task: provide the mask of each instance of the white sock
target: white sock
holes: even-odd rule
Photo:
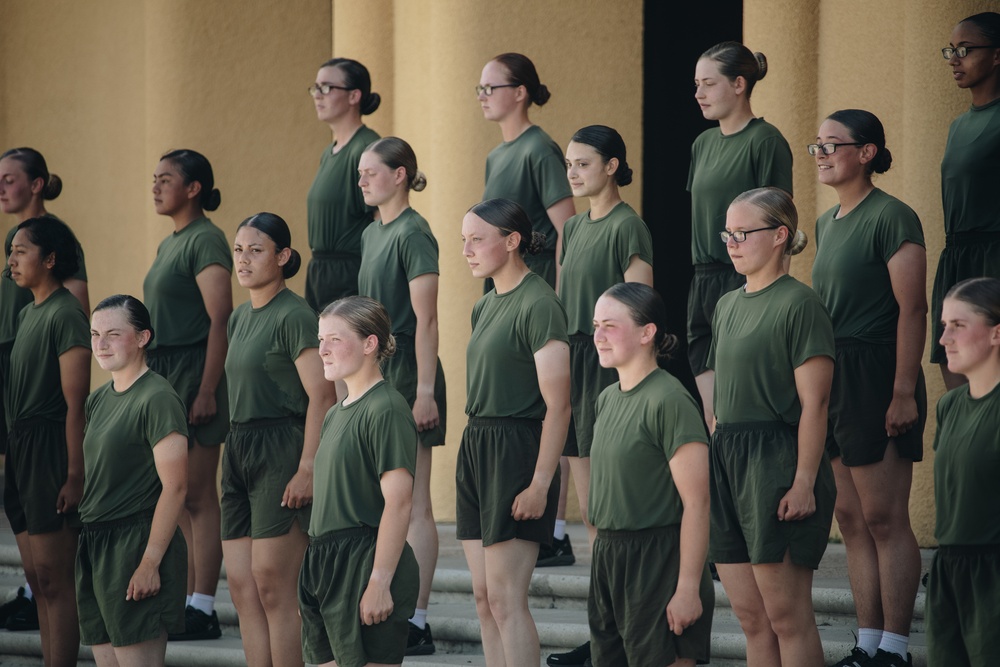
[[[908,636],[901,635],[888,632],[883,632],[878,648],[884,651],[897,654],[905,659],[906,657],[908,645]]]
[[[879,629],[863,628],[859,628],[857,639],[857,646],[866,652],[870,658],[874,656],[878,648],[883,635],[883,631]]]
[[[206,595],[198,593],[194,593],[191,597],[190,605],[209,616],[213,613],[215,596]]]
[[[31,588],[29,583],[26,580],[23,587],[24,591],[24,597],[30,600],[33,596]]]
[[[408,621],[417,627],[422,630],[425,629],[426,625],[427,609],[415,609],[413,617]]]
[[[191,601],[192,597],[191,595],[186,595],[185,606],[186,607],[191,605]]]
[[[565,536],[566,520],[555,520],[555,526],[553,535],[555,540],[563,540]]]

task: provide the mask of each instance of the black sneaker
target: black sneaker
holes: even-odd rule
[[[570,542],[569,535],[565,535],[563,539],[560,540],[553,538],[552,546],[540,544],[539,552],[535,567],[567,566],[575,564],[575,559]]]
[[[5,625],[6,629],[10,631],[33,631],[39,629],[38,612],[36,599],[33,597],[29,599],[23,597],[23,589],[19,589],[19,595],[24,601],[18,610],[8,616]]]
[[[867,652],[855,645],[850,654],[841,660],[835,663],[830,667],[863,667],[869,665],[872,659]]]
[[[590,663],[591,653],[590,643],[589,641],[569,652],[558,654],[551,654],[546,660],[546,664],[552,667],[583,667]]]
[[[24,587],[19,587],[16,596],[2,605],[0,605],[0,627],[5,627],[8,619],[28,605],[29,605],[31,600],[24,595]]]
[[[214,610],[210,616],[190,605],[185,608],[185,632],[178,634],[168,634],[168,641],[186,641],[219,639],[222,634],[217,614]]]
[[[408,623],[409,627],[407,645],[405,653],[406,656],[426,655],[431,655],[435,653],[435,647],[431,631],[430,625],[426,623],[424,629],[421,629],[412,623]]]
[[[908,652],[905,659],[896,653],[878,649],[875,655],[865,665],[865,667],[912,667],[912,657]]]

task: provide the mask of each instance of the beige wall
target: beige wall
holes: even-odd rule
[[[844,108],[861,108],[874,112],[884,124],[894,164],[888,173],[876,177],[876,185],[910,205],[921,218],[927,245],[929,294],[944,239],[939,167],[950,122],[969,107],[970,96],[955,86],[948,66],[938,51],[948,44],[952,28],[959,20],[977,12],[998,9],[996,2],[963,0],[884,0],[875,3],[862,0],[821,1],[817,0],[748,0],[745,4],[744,43],[767,54],[771,68],[767,78],[754,91],[754,111],[778,125],[791,145],[795,159],[795,197],[804,226],[811,238],[816,216],[837,203],[833,189],[817,186],[813,162],[803,148],[813,141],[819,124],[830,112]],[[938,368],[925,362],[923,371],[927,377],[929,417],[925,434],[924,461],[915,466],[910,506],[913,526],[921,545],[934,544],[933,461],[934,407],[944,390]],[[804,253],[804,260],[793,260],[793,274],[808,282],[813,254]]]

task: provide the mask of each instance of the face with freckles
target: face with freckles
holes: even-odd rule
[[[604,295],[599,298],[595,306],[593,325],[594,329],[593,340],[598,353],[600,365],[604,368],[622,368],[643,355],[649,355],[649,346],[655,338],[656,328],[654,324],[639,325],[635,323],[630,310],[626,305],[611,297]]]
[[[376,336],[362,337],[351,328],[347,320],[337,315],[327,315],[320,318],[318,328],[319,352],[323,365],[325,378],[330,381],[342,380],[356,374],[371,362],[378,349],[378,340]]]
[[[94,313],[91,320],[91,344],[94,355],[101,368],[107,371],[114,372],[124,369],[140,360],[143,355],[143,348],[149,343],[149,330],[138,331],[129,323],[126,311],[122,308],[105,308]]]
[[[953,373],[965,375],[987,362],[992,356],[1000,354],[1000,324],[991,326],[986,317],[964,301],[950,297],[945,299],[942,308],[942,323],[944,327],[940,342],[946,352],[948,369]]]

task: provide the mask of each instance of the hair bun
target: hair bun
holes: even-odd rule
[[[376,92],[371,92],[361,101],[360,112],[363,115],[368,115],[374,113],[379,108],[381,101],[380,95]]]
[[[425,175],[421,170],[417,170],[410,185],[410,189],[414,191],[419,192],[425,189],[427,185],[427,180]]]
[[[803,230],[799,229],[795,233],[793,237],[792,242],[785,254],[790,255],[795,255],[801,253],[808,244],[808,240],[807,236]]]
[[[213,188],[202,208],[207,211],[214,211],[218,209],[221,203],[221,193],[217,188]]]
[[[616,183],[620,186],[624,187],[632,183],[633,179],[633,171],[626,162],[622,164],[620,164],[615,174]]]
[[[768,65],[766,57],[762,52],[754,52],[754,58],[756,59],[758,66],[758,72],[757,80],[762,80],[766,76],[768,69]]]
[[[544,249],[546,238],[545,234],[536,231],[532,231],[530,240],[525,250],[527,254],[536,255]]]
[[[540,83],[532,100],[536,105],[541,106],[547,103],[551,96],[551,93],[545,84],[541,84]]]
[[[893,160],[891,152],[886,146],[876,153],[876,155],[872,162],[872,171],[875,173],[880,174],[884,173],[890,169]]]
[[[285,279],[291,278],[297,274],[301,266],[301,256],[298,251],[293,248],[289,248],[290,252],[290,256],[289,259],[282,268],[282,274]]]
[[[43,189],[42,194],[44,200],[52,200],[58,197],[62,190],[62,182],[60,177],[55,174],[50,174],[48,182]]]

